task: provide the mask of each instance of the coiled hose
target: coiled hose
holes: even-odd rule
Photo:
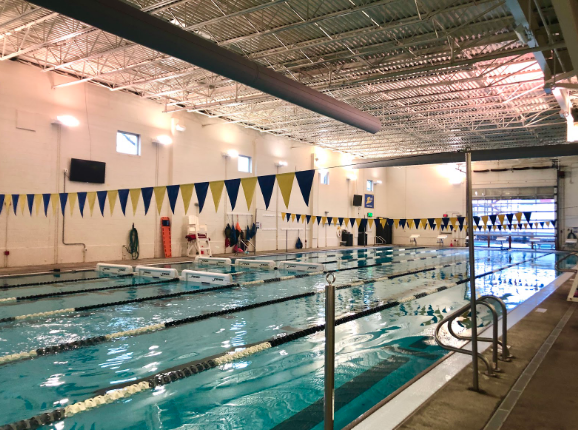
[[[132,229],[129,233],[129,245],[124,247],[129,254],[130,254],[132,259],[135,260],[139,258],[139,242],[138,233],[133,223]]]

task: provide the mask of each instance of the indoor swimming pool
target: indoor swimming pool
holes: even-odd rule
[[[214,287],[169,279],[163,280],[133,276],[101,277],[94,271],[61,273],[58,279],[52,274],[0,278],[0,357],[12,355],[12,360],[0,364],[1,426],[48,413],[56,420],[46,428],[61,429],[292,429],[322,429],[323,423],[325,274],[209,265],[186,262],[162,265],[179,270],[192,269],[233,274],[234,285]],[[467,249],[403,248],[383,247],[254,257],[277,261],[290,260],[320,263],[336,275],[336,318],[335,429],[346,425],[448,354],[431,337],[438,321],[470,299],[467,279]],[[502,298],[511,309],[556,279],[555,262],[567,254],[530,251],[505,251],[482,249],[476,251],[476,285],[480,295],[491,294]],[[69,405],[146,381],[147,388],[126,397],[61,418]],[[576,265],[576,259],[566,259],[565,265]],[[482,323],[488,324],[490,318],[482,313]]]

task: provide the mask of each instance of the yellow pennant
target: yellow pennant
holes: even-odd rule
[[[160,215],[166,191],[166,186],[158,186],[153,188],[158,212],[159,216]]]
[[[24,214],[25,204],[25,202],[27,198],[25,194],[20,194],[19,201],[19,207],[22,215]]]
[[[215,211],[218,211],[218,209],[222,194],[224,186],[224,181],[214,181],[209,183],[209,187],[210,187],[215,207]]]
[[[301,217],[301,222],[304,223],[305,223],[306,219],[306,215],[302,214]]]
[[[528,227],[528,223],[525,223],[523,224],[525,229],[529,228]]]
[[[292,215],[291,213],[291,221],[294,222],[296,216],[297,215],[293,213]]]
[[[11,194],[6,194],[5,196],[4,205],[8,208],[10,207],[12,202],[12,198]]]
[[[457,217],[450,217],[450,225],[455,228],[454,229],[454,231],[457,223]]]
[[[68,198],[69,203],[70,207],[70,214],[73,215],[73,211],[77,200],[77,193],[69,193]]]
[[[385,226],[387,222],[387,219],[383,218],[384,219],[380,219],[380,223],[382,227],[386,227]]]
[[[414,227],[414,220],[412,219],[408,219],[407,222],[407,226],[410,230],[411,229]]]
[[[492,226],[494,231],[498,228],[496,227],[498,226],[494,225]]]
[[[550,227],[550,221],[546,221],[545,223],[547,227]]]
[[[501,225],[505,225],[504,224],[505,215],[501,214],[503,215],[498,215],[498,219],[499,219]]]
[[[118,190],[109,190],[107,193],[109,203],[110,213],[112,217],[113,213],[117,198],[118,194]]]
[[[137,188],[133,189],[130,189],[129,192],[130,197],[133,210],[133,216],[135,216],[139,200],[141,193],[141,188]],[[91,208],[91,212],[92,214],[92,210]]]
[[[347,227],[350,221],[350,218],[344,218],[344,225]]]
[[[394,219],[394,224],[395,228],[398,228],[399,226],[399,219]]]
[[[324,225],[327,223],[327,218],[326,216],[322,216],[321,222],[323,226]]]
[[[42,202],[42,195],[40,194],[35,194],[34,197],[34,204],[36,207],[36,214],[38,217]]]
[[[53,211],[53,215],[56,215],[58,210],[59,204],[59,194],[55,193],[56,194],[51,194],[51,202]]]
[[[294,171],[289,173],[285,173],[276,175],[277,182],[283,198],[286,207],[288,208],[291,193],[295,175]]]
[[[520,224],[522,219],[523,213],[521,212],[517,212],[519,213],[515,213],[515,216],[519,224]]]
[[[424,230],[427,230],[428,222],[427,224],[427,220],[428,219],[424,218],[420,220],[420,222]]]
[[[359,227],[361,222],[361,218],[356,218],[355,221],[356,224],[359,229]]]
[[[368,220],[369,228],[372,228],[373,226],[373,222],[375,221],[371,218],[369,219]]]
[[[435,220],[436,228],[440,229],[442,225],[442,218],[435,218]]]
[[[481,217],[482,221],[484,225],[487,225],[489,217],[488,215],[485,215]]]
[[[90,213],[92,217],[93,213],[93,212],[97,195],[96,192],[88,192],[87,194],[87,198],[89,205]]]
[[[282,220],[286,220],[286,213],[284,212],[281,213]]]
[[[256,187],[257,181],[257,177],[251,177],[247,178],[241,178],[241,185],[243,189],[248,209],[250,209]]]
[[[191,199],[193,194],[194,184],[190,183],[192,184],[184,184],[180,186],[181,195],[183,202],[185,211],[185,215],[187,213],[189,208]]]

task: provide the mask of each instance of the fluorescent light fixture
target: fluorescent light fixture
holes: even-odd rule
[[[79,125],[79,121],[73,116],[69,115],[60,115],[55,119],[57,119],[57,123],[68,127],[75,127]]]
[[[285,161],[278,161],[280,162],[276,163],[276,166],[279,167],[283,167],[288,165],[289,164]]]
[[[374,186],[375,185],[382,184],[382,181],[380,180],[375,180],[377,181],[373,181]]]
[[[238,157],[239,154],[237,150],[231,149],[227,151],[226,155],[232,158],[234,158]]]
[[[156,137],[154,141],[159,144],[164,145],[169,145],[173,143],[173,139],[170,136],[166,135],[160,135]]]

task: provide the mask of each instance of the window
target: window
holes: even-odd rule
[[[327,170],[320,170],[319,175],[320,173],[320,183],[324,185],[329,185],[329,171]]]
[[[370,192],[373,192],[373,188],[374,184],[372,180],[367,180],[366,190]]]
[[[116,149],[118,153],[133,155],[140,155],[140,136],[137,134],[127,132],[119,131],[117,133]]]
[[[238,157],[238,171],[240,172],[251,173],[252,171],[252,162],[251,157],[240,155]]]

